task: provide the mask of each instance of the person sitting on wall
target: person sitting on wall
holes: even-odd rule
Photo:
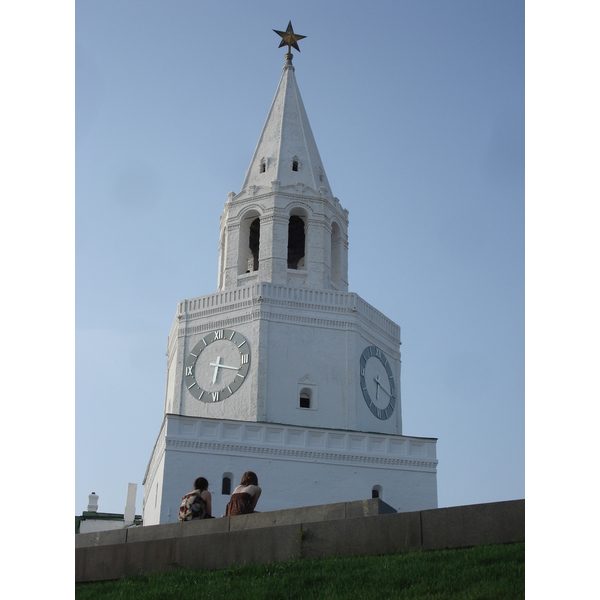
[[[242,476],[240,485],[235,488],[230,500],[227,505],[225,515],[232,516],[253,513],[256,505],[261,494],[261,489],[258,485],[258,479],[256,474],[251,471],[247,471]]]
[[[198,519],[203,519],[212,518],[212,498],[211,494],[208,490],[208,481],[203,477],[198,477],[194,482],[194,490],[183,497],[179,511],[178,517],[178,521],[188,521]]]

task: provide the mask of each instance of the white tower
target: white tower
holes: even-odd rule
[[[401,511],[437,507],[436,439],[403,436],[400,397],[400,327],[355,294],[348,292],[348,212],[333,195],[300,96],[289,46],[297,47],[298,38],[289,24],[287,32],[279,32],[288,51],[280,82],[240,192],[229,194],[220,222],[218,292],[180,302],[167,344],[167,378],[164,420],[144,478],[143,524],[175,522],[180,501],[198,475],[208,478],[213,496],[213,514],[219,517],[244,470],[256,471],[262,489],[260,511],[377,497]]]

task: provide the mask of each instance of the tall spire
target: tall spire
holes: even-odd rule
[[[230,192],[221,218],[219,256],[219,291],[233,289],[258,281],[280,285],[342,291],[348,290],[348,212],[332,194],[297,85],[291,54],[288,50],[282,75],[242,186],[239,193]],[[297,47],[298,40],[305,37],[294,34],[290,23],[286,32],[277,32],[288,47]]]
[[[278,87],[244,181],[241,193],[253,186],[255,193],[261,188],[270,188],[275,180],[281,188],[301,184],[307,193],[313,192],[317,196],[323,193],[332,194],[303,103],[295,76],[295,69],[292,63],[293,56],[289,51],[292,46],[299,51],[297,41],[306,37],[294,33],[291,22],[285,32],[274,30],[282,39],[279,47],[288,46],[286,60]]]

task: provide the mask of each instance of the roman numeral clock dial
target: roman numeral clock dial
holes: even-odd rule
[[[185,363],[185,385],[189,393],[198,400],[209,403],[225,400],[235,393],[245,380],[248,374],[250,366],[250,349],[246,338],[240,333],[230,329],[218,329],[204,336],[190,351]]]
[[[394,378],[391,366],[385,354],[377,346],[368,346],[360,356],[360,386],[367,406],[374,416],[381,420],[387,420],[393,413],[396,403],[396,390]]]

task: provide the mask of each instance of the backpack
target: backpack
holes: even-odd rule
[[[189,493],[183,497],[179,511],[178,521],[188,521],[196,519],[203,519],[206,514],[206,505],[205,501],[201,496],[201,491],[197,490]]]

